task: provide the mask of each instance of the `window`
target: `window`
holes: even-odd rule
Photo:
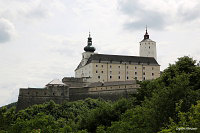
[[[98,65],[95,66],[98,67]]]
[[[120,68],[120,66],[117,67]]]
[[[154,76],[154,73],[152,73],[152,76]]]
[[[103,74],[103,71],[102,72]]]
[[[111,68],[112,68],[111,64],[110,67]]]
[[[120,79],[120,76],[118,76],[118,79]]]
[[[135,75],[137,75],[137,72],[135,72]]]
[[[120,75],[120,70],[119,73]]]
[[[97,73],[98,73],[97,69],[96,72]]]
[[[103,65],[101,65],[102,67],[103,69]]]
[[[137,69],[137,67],[134,68]]]
[[[143,72],[143,75],[145,75],[145,72]]]
[[[137,80],[137,77],[135,77],[135,80]]]
[[[127,75],[129,73],[127,70]]]
[[[150,50],[150,45],[149,48]]]
[[[144,80],[147,78],[143,77],[143,81]]]
[[[110,74],[112,74],[112,71],[110,71]]]
[[[128,65],[127,68],[128,70]]]
[[[145,67],[143,67],[143,70],[145,70]]]
[[[126,78],[129,79],[129,77]]]
[[[100,76],[98,76],[98,79],[100,79]]]
[[[110,76],[110,80],[112,77],[113,76]]]
[[[152,67],[152,70],[154,70],[154,67]]]

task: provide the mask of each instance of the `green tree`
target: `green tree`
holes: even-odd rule
[[[166,128],[162,128],[164,129],[158,133],[168,133],[172,132],[174,133],[179,132],[192,133],[196,133],[200,132],[200,101],[197,101],[197,105],[192,105],[189,111],[187,112],[181,112],[180,110],[181,107],[182,101],[181,104],[177,104],[178,108],[179,109],[175,111],[178,111],[178,117],[179,121],[175,122],[174,121],[174,120],[170,118],[170,123]]]

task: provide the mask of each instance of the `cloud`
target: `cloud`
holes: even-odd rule
[[[4,18],[0,18],[0,43],[2,43],[7,42],[11,40],[15,34],[15,26],[8,20]]]
[[[0,16],[2,16],[7,19],[15,21],[20,19],[20,22],[26,20],[24,21],[29,20],[32,22],[33,20],[37,20],[46,19],[52,16],[53,16],[56,11],[64,11],[65,9],[65,7],[61,0],[11,0],[9,1],[0,1],[1,8],[0,9]]]
[[[192,2],[187,3],[185,2],[186,3],[181,3],[178,9],[178,12],[177,12],[181,19],[181,21],[185,22],[189,22],[197,20],[199,20],[200,14],[200,2],[194,1]]]
[[[161,14],[151,11],[148,12],[148,16],[145,16],[145,10],[143,15],[143,12],[140,16],[142,17],[139,20],[127,22],[124,25],[125,29],[131,30],[138,29],[145,29],[143,28],[147,25],[153,29],[163,29],[165,25],[165,23],[166,23]]]
[[[42,18],[46,18],[52,15],[53,14],[49,12],[48,9],[38,6],[38,7],[32,9],[28,12],[27,12],[25,16],[28,18],[36,18],[34,19]]]
[[[158,29],[163,29],[166,22],[164,18],[165,14],[162,13],[155,10],[150,10],[152,9],[145,8],[145,4],[144,4],[137,0],[123,0],[125,1],[120,1],[119,6],[120,11],[122,11],[128,18],[126,23],[125,21],[124,28],[129,30],[140,29],[145,29],[143,28],[147,25],[151,27],[151,28]]]
[[[125,22],[124,23],[124,29],[129,30],[137,30],[142,28],[142,29],[147,25],[152,28],[150,29],[161,30],[166,29],[169,27],[173,25],[182,25],[190,23],[196,22],[196,24],[199,24],[200,12],[200,1],[196,0],[187,1],[185,0],[173,0],[175,1],[168,0],[170,1],[162,0],[159,1],[155,0],[151,0],[151,2],[148,0],[122,0],[118,1],[119,11],[123,13],[127,18]]]

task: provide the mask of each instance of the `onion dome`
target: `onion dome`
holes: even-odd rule
[[[92,39],[90,35],[90,34],[89,32],[88,43],[87,41],[87,46],[84,47],[84,50],[87,52],[94,52],[95,51],[95,47],[92,47]]]

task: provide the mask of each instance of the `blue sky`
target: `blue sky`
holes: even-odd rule
[[[135,55],[139,55],[139,43],[143,38],[145,31],[145,26],[148,25],[148,29],[151,39],[157,42],[157,51],[158,61],[161,66],[161,70],[165,69],[169,63],[174,63],[178,57],[186,55],[200,61],[200,39],[199,35],[200,31],[200,0],[109,0],[21,0],[1,0],[0,3],[0,93],[0,106],[8,104],[17,101],[19,88],[36,87],[43,87],[49,82],[54,79],[61,79],[66,76],[74,76],[74,70],[81,60],[81,54],[87,42],[88,33],[90,30],[93,40],[93,45],[97,48],[96,52],[106,54]]]

